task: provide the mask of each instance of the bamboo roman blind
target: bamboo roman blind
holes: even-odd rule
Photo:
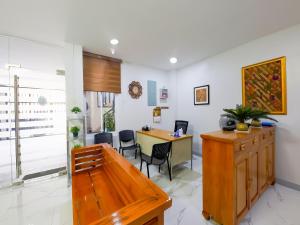
[[[121,67],[121,60],[103,56],[98,55],[86,52],[83,52],[83,65],[84,87],[85,91],[108,92],[115,93],[121,93],[121,83],[120,79]]]

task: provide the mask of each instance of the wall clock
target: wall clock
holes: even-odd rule
[[[138,99],[142,94],[142,87],[140,83],[141,82],[136,81],[132,81],[129,85],[129,89],[128,92],[130,96],[134,99]]]

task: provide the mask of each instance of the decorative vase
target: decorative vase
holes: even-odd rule
[[[221,117],[219,121],[220,128],[224,131],[234,131],[236,128],[236,121],[230,118],[225,115],[221,115]]]
[[[256,127],[261,127],[261,121],[257,119],[253,119],[251,122],[251,126]]]
[[[237,122],[236,129],[239,131],[248,131],[248,125],[245,123],[243,123],[239,122],[238,124]]]
[[[73,135],[74,138],[77,138],[78,136],[78,132],[74,132]]]

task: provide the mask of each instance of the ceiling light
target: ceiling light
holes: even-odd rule
[[[171,62],[169,63],[176,64],[178,60],[177,59],[176,57],[171,57],[169,61]]]
[[[120,42],[118,40],[114,38],[115,39],[111,39],[110,42],[112,45],[116,45]]]

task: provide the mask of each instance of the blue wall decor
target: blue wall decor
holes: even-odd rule
[[[147,80],[149,81],[147,81],[147,85],[148,101],[148,106],[156,106],[157,104],[157,88],[156,81]]]

